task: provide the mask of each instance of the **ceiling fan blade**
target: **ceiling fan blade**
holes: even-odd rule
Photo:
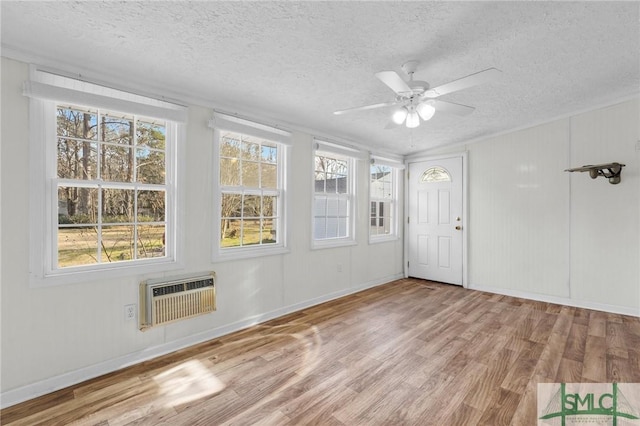
[[[464,105],[445,101],[439,100],[433,100],[432,105],[438,113],[447,113],[462,116],[472,113],[476,109],[473,107]]]
[[[427,98],[434,98],[470,87],[495,80],[502,72],[495,68],[489,68],[489,69],[481,71],[448,83],[426,90],[423,96]]]
[[[396,101],[391,101],[389,102],[381,103],[351,108],[342,110],[334,111],[333,114],[336,115],[340,115],[342,114],[354,112],[367,110],[396,105],[400,102]]]
[[[413,92],[408,85],[396,72],[392,71],[380,71],[374,75],[397,94],[400,95]]]

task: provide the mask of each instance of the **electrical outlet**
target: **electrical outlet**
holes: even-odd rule
[[[136,305],[134,304],[128,304],[130,305],[125,305],[125,320],[127,321],[134,320],[136,316],[135,312],[136,310]]]

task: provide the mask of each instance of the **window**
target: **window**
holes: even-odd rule
[[[31,276],[33,284],[82,281],[93,273],[103,277],[125,274],[133,266],[138,273],[176,268],[176,154],[179,122],[186,122],[186,108],[32,69],[32,80],[25,84],[25,95],[31,97],[32,180],[30,201],[35,212],[32,216],[31,249]]]
[[[435,166],[426,170],[421,177],[421,182],[447,182],[451,181],[451,177],[449,173],[441,167]]]
[[[217,190],[216,204],[219,216],[215,241],[217,245],[215,249],[217,260],[228,258],[249,257],[270,254],[282,251],[286,247],[285,216],[285,170],[288,134],[284,132],[244,120],[218,114],[215,122],[211,124],[215,129],[215,148],[216,176],[214,183]]]
[[[314,182],[313,219],[313,247],[320,247],[333,246],[355,243],[353,216],[354,200],[354,195],[355,158],[350,156],[347,150],[322,143],[318,145],[314,158]]]
[[[370,242],[380,241],[397,237],[397,184],[398,168],[380,161],[373,160],[370,169],[370,215],[369,228]]]
[[[57,195],[57,239],[54,268],[59,269],[90,265],[146,259],[166,256],[165,248],[167,225],[166,144],[167,122],[119,112],[109,112],[98,109],[56,104],[57,151],[55,184]]]

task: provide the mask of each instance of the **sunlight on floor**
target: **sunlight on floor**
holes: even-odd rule
[[[159,393],[164,397],[168,399],[167,405],[175,406],[186,403],[218,393],[225,389],[226,385],[210,372],[211,371],[198,360],[191,360],[181,364],[154,377],[155,382],[159,385]]]

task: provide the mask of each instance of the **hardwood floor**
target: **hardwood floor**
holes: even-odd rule
[[[91,380],[3,410],[0,414],[2,425],[216,425],[220,424],[251,425],[536,425],[536,385],[541,382],[640,382],[640,319],[468,290],[459,287],[406,278],[298,312],[266,323]]]

